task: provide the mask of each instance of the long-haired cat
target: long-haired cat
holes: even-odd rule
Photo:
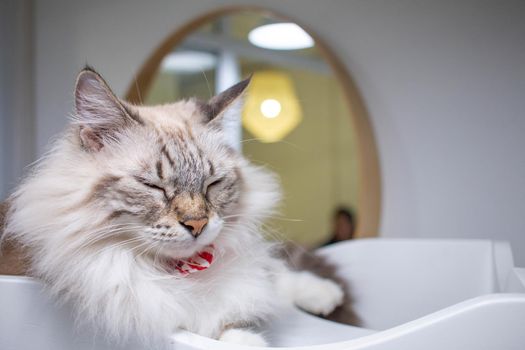
[[[243,344],[266,345],[264,338],[250,327],[268,319],[282,304],[291,303],[313,313],[326,315],[342,302],[343,292],[337,284],[309,273],[292,271],[273,253],[274,245],[263,239],[260,224],[272,211],[280,196],[278,184],[273,174],[251,164],[225,142],[222,127],[223,113],[242,95],[250,80],[244,80],[205,103],[194,99],[153,107],[132,105],[117,98],[98,73],[87,67],[79,74],[76,85],[74,117],[68,128],[10,198],[5,229],[5,238],[19,242],[29,251],[31,274],[42,279],[57,298],[74,303],[79,319],[97,324],[116,339],[125,339],[131,335],[138,335],[146,342],[165,338],[178,327],[206,336]]]

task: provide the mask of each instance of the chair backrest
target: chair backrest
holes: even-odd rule
[[[362,326],[378,330],[386,329],[415,319],[454,304],[476,296],[498,292],[493,242],[486,240],[457,240],[365,239],[340,243],[320,249],[321,253],[340,266],[340,275],[348,281],[350,291],[354,300],[354,309],[363,322]]]

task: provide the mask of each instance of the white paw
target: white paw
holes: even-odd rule
[[[299,282],[294,297],[294,303],[299,307],[311,313],[321,315],[329,315],[335,308],[343,303],[344,295],[343,289],[336,283],[330,280],[321,278],[310,273],[303,272],[298,276]]]
[[[242,329],[237,329],[233,328],[227,330],[223,332],[219,339],[221,341],[243,345],[262,347],[269,346],[265,340],[261,335],[248,330]]]

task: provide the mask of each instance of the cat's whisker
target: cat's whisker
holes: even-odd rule
[[[201,71],[203,75],[206,82],[207,89],[208,89],[209,97],[210,99],[213,95],[210,87],[210,85],[209,81],[206,75],[204,70],[201,69]]]
[[[298,150],[303,151],[304,151],[304,147],[302,147],[294,143],[284,140],[280,140],[273,143],[277,144],[280,143],[288,145]],[[260,138],[250,138],[252,139],[247,139],[241,140],[241,143],[252,142],[256,141],[260,142],[264,142],[264,140]]]
[[[142,104],[143,103],[141,93],[138,82],[136,73],[134,76],[135,88],[137,92],[137,96],[140,104]]]
[[[46,225],[41,225],[41,224],[36,227],[35,230],[44,230],[56,228],[57,229],[64,229],[60,225],[54,222]],[[112,229],[110,228],[117,227],[126,225],[130,225],[128,224],[113,224],[111,225],[97,228],[97,229],[89,231],[82,231],[82,234],[88,234],[92,232],[96,233],[100,230],[104,230],[107,228]],[[79,232],[78,228],[77,230],[74,231],[70,234],[75,234]]]
[[[159,255],[162,248],[161,246],[158,246],[155,252],[153,262],[153,264],[156,268],[157,266],[157,260]]]
[[[91,239],[107,238],[124,232],[127,232],[141,228],[140,226],[132,227],[134,226],[128,226],[126,227],[117,227],[108,229],[104,228],[97,230],[85,232],[81,232],[83,233],[81,234],[89,237],[89,239],[85,241],[83,242],[87,242]]]
[[[137,259],[152,248],[153,246],[154,248],[154,243],[150,242],[144,242],[148,244],[147,245],[145,249],[135,257]],[[141,246],[138,246],[138,247],[131,249],[133,250]]]
[[[301,219],[297,219],[289,218],[281,216],[273,215],[267,215],[266,217],[265,215],[265,220],[270,219],[278,220],[281,221],[298,222],[302,222],[305,220]],[[222,219],[239,218],[239,217],[243,218],[252,219],[253,217],[250,218],[250,216],[245,214],[240,214],[236,215],[230,215],[222,217]]]
[[[96,253],[101,254],[107,251],[108,250],[116,250],[116,249],[126,245],[132,243],[138,242],[143,240],[143,238],[141,237],[133,237],[135,238],[128,239],[105,247],[101,250]]]
[[[89,232],[89,236],[93,236],[88,239],[80,242],[80,243],[76,248],[71,254],[73,255],[77,253],[81,250],[102,240],[107,239],[125,233],[129,232],[130,230],[142,228],[139,226],[128,226],[126,227],[118,227],[113,229],[107,230],[101,229]]]

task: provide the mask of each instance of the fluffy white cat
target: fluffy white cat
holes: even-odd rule
[[[252,165],[224,141],[221,118],[227,108],[242,95],[249,82],[245,80],[207,102],[191,100],[153,107],[132,105],[118,99],[100,76],[88,67],[78,75],[75,93],[76,108],[72,123],[10,198],[5,236],[22,243],[30,252],[31,274],[42,279],[57,298],[74,303],[79,319],[98,325],[119,341],[137,335],[146,343],[164,339],[178,327],[206,336],[237,343],[265,346],[266,342],[255,327],[270,318],[276,309],[290,302],[316,314],[327,314],[343,301],[343,292],[337,284],[307,272],[292,272],[274,253],[274,244],[263,239],[259,224],[271,213],[280,196],[278,184],[274,176],[265,169]]]

